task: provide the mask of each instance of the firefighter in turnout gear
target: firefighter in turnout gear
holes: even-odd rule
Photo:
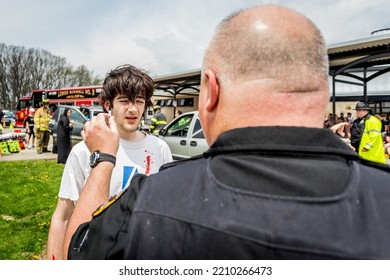
[[[49,126],[50,117],[49,106],[48,108],[49,101],[48,99],[44,99],[43,101],[42,99],[42,107],[37,110],[34,117],[35,134],[36,140],[36,149],[38,154],[41,154],[43,152],[48,152],[48,145],[50,137],[50,133]]]
[[[150,130],[152,134],[158,134],[159,130],[163,128],[167,123],[165,115],[161,112],[161,108],[159,105],[155,105],[157,106],[154,106],[154,116],[151,120],[152,124],[150,126]]]

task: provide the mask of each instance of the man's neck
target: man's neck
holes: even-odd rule
[[[143,133],[137,130],[138,131],[131,132],[119,131],[119,134],[120,138],[130,142],[137,142],[141,141],[146,137],[145,133]]]

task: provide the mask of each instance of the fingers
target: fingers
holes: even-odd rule
[[[84,126],[81,132],[81,135],[84,141],[86,141],[86,131],[89,124],[89,121],[87,121],[84,125]]]
[[[102,151],[106,153],[112,154],[116,154],[119,144],[119,132],[117,131],[117,127],[113,118],[106,114],[99,114],[91,120],[86,122],[82,131],[81,134],[83,138],[86,145],[91,152],[97,150]],[[106,140],[110,139],[110,141]]]
[[[113,131],[117,131],[117,128],[116,123],[113,116],[110,116],[108,120],[108,124],[112,132]]]
[[[97,116],[90,120],[85,123],[83,129],[84,134],[88,133],[91,130],[95,130],[96,128],[101,129],[105,129],[105,127],[110,126],[109,123],[109,118],[108,114],[101,113],[97,115]]]
[[[85,131],[90,123],[90,121],[88,121],[84,124],[83,131]]]
[[[110,131],[112,132],[117,131],[117,127],[113,117],[111,117],[107,114],[103,113],[101,113],[97,115],[97,116],[90,120],[85,123],[82,132],[83,139],[85,140],[85,136],[89,135],[92,132],[107,133]]]

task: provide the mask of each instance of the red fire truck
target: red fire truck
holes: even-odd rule
[[[41,103],[42,99],[50,99],[49,108],[53,113],[59,104],[82,106],[89,106],[98,104],[98,97],[103,87],[100,85],[98,86],[92,86],[69,88],[65,88],[46,90],[33,90],[31,95],[20,98],[16,107],[16,127],[23,127],[24,120],[29,113],[29,108],[37,108],[41,107]]]

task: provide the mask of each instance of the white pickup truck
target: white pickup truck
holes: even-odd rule
[[[162,139],[167,143],[170,148],[172,155],[175,160],[189,158],[193,156],[201,154],[208,149],[208,146],[203,133],[198,114],[198,111],[193,111],[191,112],[183,113],[168,124],[164,128],[159,131],[158,137]]]

